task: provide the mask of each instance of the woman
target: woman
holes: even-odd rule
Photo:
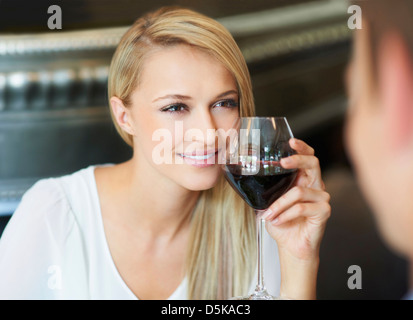
[[[223,299],[247,293],[255,279],[255,217],[251,210],[225,182],[218,164],[209,165],[206,160],[217,155],[217,141],[210,129],[229,129],[238,116],[253,116],[254,108],[250,78],[244,58],[229,32],[216,21],[190,10],[174,8],[162,8],[137,20],[122,38],[111,63],[108,88],[112,118],[119,133],[133,149],[133,156],[129,161],[116,165],[93,166],[65,177],[40,181],[27,192],[7,228],[0,243],[0,298],[8,298],[173,299]],[[292,140],[291,145],[298,153],[281,164],[287,168],[300,168],[295,187],[272,205],[266,214],[268,232],[278,245],[280,264],[274,247],[265,259],[275,265],[266,274],[269,287],[277,286],[275,294],[295,299],[315,298],[316,279],[318,267],[318,251],[326,221],[330,213],[329,196],[325,193],[318,162],[311,147],[299,140]],[[158,162],[154,154],[160,143],[155,134],[159,129],[168,130],[173,138],[162,150],[164,158],[172,159],[172,163]],[[182,136],[192,128],[203,131],[204,137],[192,137],[189,142]],[[277,272],[277,268],[281,270],[281,287]]]

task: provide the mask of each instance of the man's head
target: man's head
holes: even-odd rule
[[[349,105],[346,133],[347,147],[364,194],[375,212],[379,226],[387,242],[398,251],[413,258],[413,54],[413,0],[361,0],[354,2],[362,8],[363,28],[355,33],[353,58],[348,70],[347,83],[349,98]]]

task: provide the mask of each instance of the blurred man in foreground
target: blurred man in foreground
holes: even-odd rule
[[[353,56],[346,79],[349,97],[349,106],[346,133],[346,144],[363,192],[375,213],[378,226],[384,239],[389,246],[413,263],[413,0],[364,0],[353,2],[362,8],[362,29],[355,32]],[[413,281],[410,285],[411,291],[405,298],[413,299]],[[413,279],[413,269],[411,265],[410,278]]]

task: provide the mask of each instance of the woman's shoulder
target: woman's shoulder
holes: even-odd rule
[[[56,216],[65,214],[70,211],[70,206],[62,187],[57,178],[46,178],[38,181],[25,192],[16,210],[13,214],[8,226],[12,224],[17,220],[21,221],[20,224],[31,225],[34,227],[34,223],[38,224],[49,218],[53,215]]]
[[[22,230],[26,229],[35,230],[48,229],[53,233],[59,234],[64,237],[65,232],[70,230],[71,226],[75,223],[82,223],[82,217],[85,213],[85,209],[91,210],[93,207],[92,203],[96,201],[94,190],[94,177],[93,173],[95,166],[90,166],[74,173],[58,177],[41,179],[25,192],[4,233],[4,236],[13,229],[13,233],[18,231],[16,229]]]
[[[84,257],[87,244],[83,232],[88,226],[81,225],[89,220],[81,219],[82,215],[86,215],[93,210],[87,207],[88,195],[84,195],[84,191],[93,187],[93,167],[89,167],[69,175],[39,180],[24,194],[20,203],[9,222],[0,240],[0,297],[37,298],[42,297],[53,298],[68,291],[51,290],[50,283],[50,274],[57,266],[61,272],[73,274],[81,278],[86,276]],[[82,212],[76,212],[82,204],[86,206]],[[63,285],[68,288],[72,286],[70,281]],[[88,282],[78,280],[81,286]]]
[[[73,200],[77,200],[79,198],[85,198],[81,195],[86,195],[84,191],[93,187],[93,174],[94,166],[89,167],[70,174],[58,177],[48,178],[42,179],[38,181],[30,188],[26,192],[23,196],[19,206],[16,211],[17,213],[22,207],[34,209],[35,208],[41,212],[43,211],[38,209],[47,209],[54,212],[61,211],[67,211],[71,209],[73,205]]]

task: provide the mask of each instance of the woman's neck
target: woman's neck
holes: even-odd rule
[[[123,181],[125,181],[123,188],[128,210],[128,215],[127,220],[141,230],[145,230],[151,237],[165,237],[171,240],[182,230],[189,226],[191,215],[199,196],[199,192],[188,190],[163,176],[151,167],[145,164],[145,161],[137,161],[133,159],[123,164]]]

